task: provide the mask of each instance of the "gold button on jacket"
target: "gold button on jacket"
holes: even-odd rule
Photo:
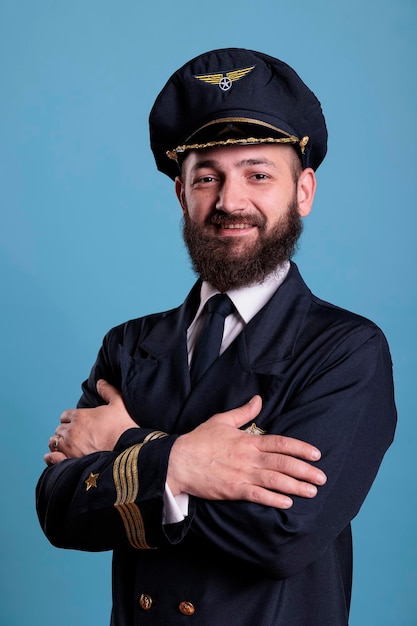
[[[141,594],[139,601],[140,607],[144,610],[148,610],[152,607],[153,601],[151,596],[147,594]]]
[[[179,609],[182,614],[187,615],[192,615],[195,613],[195,609],[194,605],[190,602],[186,601],[182,601],[179,605]]]

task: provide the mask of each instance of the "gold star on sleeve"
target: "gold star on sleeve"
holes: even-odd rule
[[[86,491],[93,487],[97,487],[97,480],[99,476],[99,473],[96,474],[90,473],[89,477],[85,480],[86,487]]]

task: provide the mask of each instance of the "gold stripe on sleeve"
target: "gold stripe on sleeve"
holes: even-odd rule
[[[143,443],[132,446],[121,453],[116,459],[113,468],[113,478],[116,490],[116,500],[114,505],[121,517],[124,525],[128,541],[135,549],[153,549],[147,544],[143,519],[139,508],[135,502],[139,491],[138,458],[141,448],[148,442],[166,436],[166,433],[159,431],[154,431],[147,436]]]
[[[148,434],[145,438],[143,443],[148,443],[146,442],[152,441],[156,439],[162,438],[167,436],[167,433],[166,433],[162,431],[153,431],[152,433]]]

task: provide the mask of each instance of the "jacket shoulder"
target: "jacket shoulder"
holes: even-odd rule
[[[347,324],[353,327],[367,329],[371,332],[382,332],[375,322],[362,315],[322,299],[311,292],[311,291],[304,281],[296,265],[292,262],[290,277],[294,284],[297,284],[297,289],[302,293],[310,298],[310,304],[309,313],[313,318],[317,317],[330,324]]]
[[[170,317],[175,317],[181,309],[181,307],[177,307],[166,311],[144,315],[140,317],[128,320],[110,329],[106,334],[104,340],[104,344],[111,346],[119,345],[130,346],[134,344],[140,344],[160,321]]]

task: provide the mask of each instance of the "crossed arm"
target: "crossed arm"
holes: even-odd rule
[[[233,410],[215,415],[192,431],[177,438],[170,452],[166,481],[173,495],[183,493],[209,500],[242,500],[281,509],[291,508],[293,501],[290,495],[311,498],[317,494],[317,487],[326,483],[326,475],[313,464],[321,457],[320,450],[307,443],[294,438],[277,435],[250,436],[239,428],[255,419],[261,410],[262,402],[260,396],[254,396],[248,403]],[[127,411],[120,392],[104,380],[98,380],[97,389],[106,404],[95,408],[67,410],[62,414],[59,426],[49,441],[50,452],[45,455],[44,460],[50,466],[69,458],[80,458],[92,453],[113,450],[122,434],[132,428],[139,428]]]
[[[326,550],[357,513],[371,485],[395,429],[395,408],[393,400],[391,364],[383,336],[366,330],[346,337],[328,359],[278,415],[280,435],[250,435],[239,428],[257,419],[263,401],[255,395],[250,402],[232,410],[214,415],[193,430],[180,436],[173,433],[164,434],[137,424],[130,416],[118,391],[106,382],[98,382],[97,390],[106,404],[95,408],[81,408],[64,412],[59,426],[49,442],[51,452],[44,456],[49,466],[38,483],[38,514],[45,533],[54,545],[93,551],[126,546],[126,542],[136,548],[161,547],[200,537],[247,564],[256,566],[274,577],[285,578],[304,568]],[[166,482],[174,494],[182,492],[191,495],[189,513],[182,524],[163,524],[163,503]],[[91,404],[100,401],[93,393],[94,376],[90,378]],[[97,489],[91,488],[90,476],[97,477]],[[316,442],[321,452],[303,440]],[[53,452],[57,439],[59,451]]]

